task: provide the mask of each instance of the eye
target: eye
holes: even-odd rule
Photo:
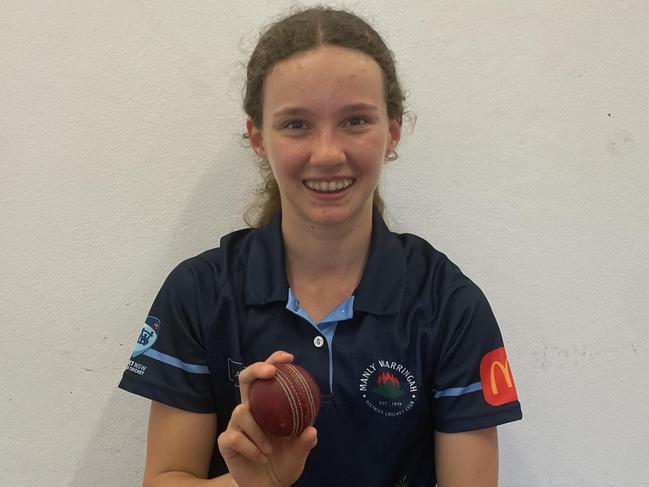
[[[284,124],[283,127],[288,129],[297,130],[304,128],[304,122],[301,120],[291,120]]]
[[[358,116],[359,117],[353,117],[347,120],[348,125],[352,126],[353,127],[357,127],[362,126],[368,123],[368,121],[366,118]]]

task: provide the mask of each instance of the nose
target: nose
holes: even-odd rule
[[[324,167],[335,167],[345,163],[347,158],[343,140],[336,133],[334,129],[320,129],[313,140],[310,161],[312,165]]]

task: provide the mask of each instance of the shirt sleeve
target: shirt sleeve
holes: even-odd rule
[[[486,428],[521,419],[522,414],[511,369],[498,325],[488,301],[482,291],[455,266],[451,263],[446,278],[451,281],[447,300],[441,312],[440,325],[441,341],[434,376],[433,404],[436,430],[443,432],[458,432]]]
[[[200,305],[198,296],[196,272],[189,261],[185,261],[171,272],[156,297],[139,334],[131,356],[118,387],[125,390],[162,403],[188,411],[206,413],[215,411],[215,403],[210,383],[209,371],[206,361],[203,335],[200,320]]]

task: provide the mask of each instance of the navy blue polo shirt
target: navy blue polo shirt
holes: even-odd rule
[[[309,317],[289,288],[286,275],[280,211],[263,228],[238,230],[222,238],[219,247],[184,261],[172,271],[154,301],[119,387],[159,402],[190,411],[217,414],[218,436],[227,426],[233,408],[239,403],[238,374],[246,365],[264,360],[277,349],[294,353],[296,363],[310,370],[322,390],[321,410],[316,422],[319,443],[310,454],[298,486],[358,485],[363,486],[433,486],[436,482],[434,463],[434,431],[459,432],[491,427],[522,418],[521,410],[498,324],[482,291],[443,254],[415,235],[391,233],[375,208],[369,256],[361,282],[353,294],[318,324]],[[210,478],[228,472],[215,444],[210,470]]]

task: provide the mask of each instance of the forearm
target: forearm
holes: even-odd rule
[[[144,487],[239,487],[229,473],[212,479],[200,479],[186,472],[166,472],[156,476],[153,480],[143,482]]]

